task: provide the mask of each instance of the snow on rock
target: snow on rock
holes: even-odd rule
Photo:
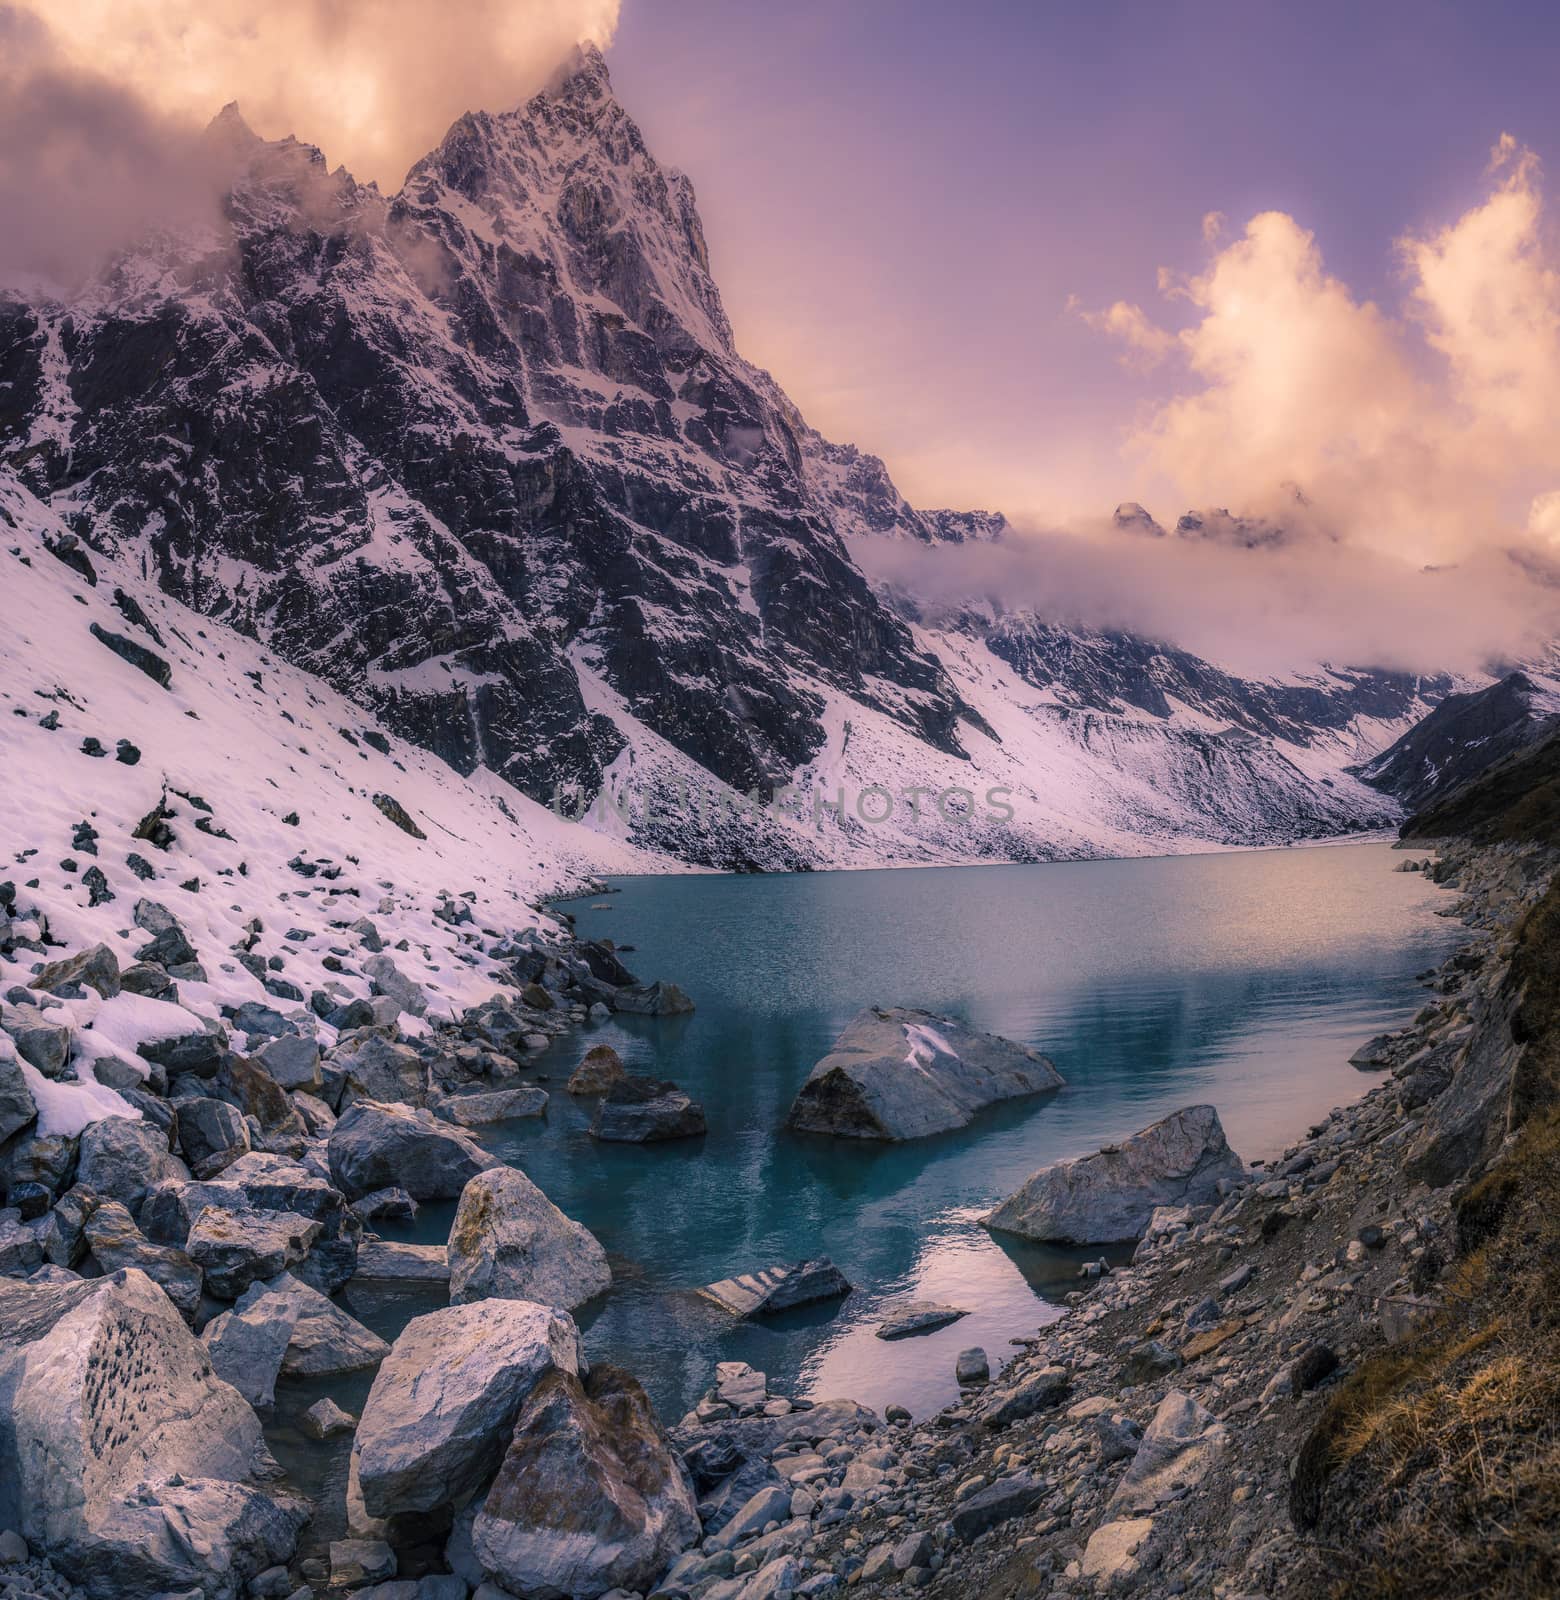
[[[0,633],[0,797],[7,817],[5,877],[15,890],[8,956],[0,953],[0,994],[58,956],[101,942],[130,970],[149,935],[132,917],[142,899],[166,908],[191,941],[202,972],[179,976],[177,1005],[134,993],[60,1001],[55,1019],[73,1023],[79,1083],[49,1081],[27,1068],[45,1132],[76,1131],[96,1116],[138,1114],[121,1096],[91,1080],[103,1060],[145,1074],[139,1047],[199,1032],[205,1019],[249,1001],[293,1010],[317,988],[346,1000],[371,994],[363,960],[379,948],[393,950],[395,968],[427,996],[431,1013],[446,1018],[492,995],[507,939],[558,933],[539,901],[606,871],[637,871],[663,864],[627,843],[593,834],[529,801],[481,769],[464,778],[429,753],[384,736],[362,710],[245,637],[168,599],[119,560],[94,553],[95,587],[47,550],[65,528],[6,470],[0,469],[0,584],[7,596],[7,628]],[[173,666],[168,690],[96,643],[92,622],[153,640]],[[373,797],[391,793],[427,836],[416,840],[383,814]]]

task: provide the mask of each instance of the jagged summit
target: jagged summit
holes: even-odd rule
[[[876,455],[819,436],[772,377],[742,358],[721,303],[691,183],[659,165],[613,92],[601,52],[583,45],[543,91],[512,111],[463,115],[388,201],[296,140],[255,141],[232,106],[212,126],[246,151],[216,234],[165,235],[125,258],[69,308],[11,300],[0,306],[0,454],[88,546],[126,555],[172,597],[253,636],[467,774],[483,767],[532,798],[574,807],[604,795],[623,808],[603,824],[689,859],[727,865],[1062,856],[1315,836],[1388,821],[1391,805],[1342,772],[1398,734],[1435,687],[1387,676],[1307,674],[1279,717],[1261,690],[1146,641],[973,612],[943,627],[874,589],[850,555],[853,537],[955,542],[1003,536],[1000,514],[912,508]],[[741,813],[737,796],[791,786],[835,793],[877,785],[1012,795],[1012,820],[992,806],[823,829],[811,818]],[[664,801],[690,788],[720,795],[723,811]]]

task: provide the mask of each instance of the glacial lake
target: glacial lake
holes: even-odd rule
[[[1361,1095],[1377,1080],[1347,1065],[1350,1052],[1370,1034],[1407,1020],[1427,998],[1414,979],[1462,937],[1457,922],[1435,915],[1452,897],[1419,875],[1394,871],[1405,856],[1383,843],[1090,863],[750,876],[666,876],[616,880],[614,894],[570,903],[580,934],[635,946],[625,963],[643,978],[672,979],[691,993],[697,1012],[674,1019],[616,1017],[558,1042],[537,1064],[553,1094],[546,1119],[489,1129],[487,1142],[603,1241],[615,1272],[612,1292],[580,1315],[589,1353],[634,1372],[672,1423],[711,1385],[716,1360],[747,1360],[785,1394],[903,1404],[919,1417],[956,1398],[955,1355],[980,1344],[995,1368],[1016,1353],[1010,1342],[1055,1320],[1088,1252],[1016,1247],[986,1234],[976,1220],[1043,1163],[1091,1151],[1191,1102],[1215,1104],[1234,1148],[1247,1160],[1273,1157],[1332,1107]],[[1036,1046],[1054,1059],[1067,1083],[1053,1094],[991,1110],[966,1130],[896,1147],[789,1134],[782,1127],[796,1090],[845,1024],[868,1003],[918,1005]],[[654,1147],[598,1145],[588,1137],[589,1103],[573,1103],[562,1087],[585,1048],[610,1042],[633,1070],[675,1080],[706,1106],[708,1137]],[[847,1299],[764,1322],[737,1323],[691,1291],[726,1275],[828,1254],[857,1287]],[[883,1343],[872,1330],[893,1303],[915,1297],[950,1302],[971,1314],[928,1336]],[[427,1206],[414,1224],[386,1235],[443,1241],[454,1203]],[[390,1335],[417,1305],[362,1300],[359,1312]]]

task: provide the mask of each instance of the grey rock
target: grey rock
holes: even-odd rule
[[[0,1210],[0,1275],[11,1276],[28,1274],[41,1265],[44,1259],[44,1243],[36,1223],[24,1223],[15,1207]]]
[[[246,1293],[248,1303],[217,1315],[206,1325],[201,1336],[215,1373],[235,1387],[256,1409],[267,1409],[275,1404],[274,1389],[291,1336],[292,1324],[285,1303],[275,1298],[255,1304]]]
[[[651,1015],[675,1015],[691,1013],[694,1009],[693,1001],[674,983],[661,981],[648,985],[629,985],[613,990],[611,1001],[613,1009],[623,1012]]]
[[[648,1143],[702,1136],[707,1130],[703,1107],[670,1082],[632,1076],[613,1080],[599,1101],[590,1128],[591,1137],[606,1142]]]
[[[771,1522],[789,1521],[790,1487],[776,1483],[761,1489],[739,1508],[719,1532],[706,1539],[705,1549],[715,1551],[730,1549],[760,1533]]]
[[[362,963],[363,972],[373,981],[377,991],[395,1001],[401,1010],[418,1017],[425,1015],[428,1005],[428,999],[422,987],[402,973],[388,954],[371,954]]]
[[[585,1380],[562,1369],[545,1373],[525,1399],[503,1460],[472,1526],[472,1544],[487,1573],[517,1594],[595,1595],[612,1588],[647,1593],[672,1559],[699,1538],[700,1524],[692,1490],[642,1388],[631,1377],[609,1366],[596,1365]]]
[[[1144,1433],[1142,1426],[1124,1413],[1113,1412],[1095,1417],[1095,1430],[1100,1446],[1100,1460],[1107,1463],[1135,1456]]]
[[[409,1220],[415,1217],[418,1209],[417,1203],[405,1190],[398,1187],[391,1187],[374,1191],[352,1203],[352,1210],[364,1223],[383,1217],[401,1220]]]
[[[7,1009],[3,1016],[3,1026],[20,1057],[44,1076],[50,1078],[59,1078],[65,1070],[69,1058],[72,1040],[72,1029],[66,1024],[49,1021],[42,1012],[26,1006]]]
[[[1132,1348],[1124,1359],[1122,1373],[1123,1381],[1130,1385],[1141,1385],[1179,1369],[1183,1363],[1180,1355],[1157,1341],[1147,1340]]]
[[[135,952],[136,961],[155,963],[165,968],[198,963],[198,955],[177,918],[164,905],[142,898],[135,905],[133,915],[134,924],[152,936],[149,942]]]
[[[320,1052],[318,1043],[312,1036],[288,1032],[268,1041],[256,1053],[256,1058],[275,1081],[285,1090],[313,1093],[321,1087]]]
[[[534,1085],[522,1085],[511,1088],[482,1093],[453,1096],[437,1103],[433,1108],[439,1118],[467,1127],[484,1126],[495,1122],[540,1116],[545,1113],[549,1100],[548,1092]]]
[[[1070,1374],[1065,1367],[1053,1365],[1041,1368],[1021,1378],[1015,1385],[992,1391],[981,1413],[981,1419],[989,1430],[999,1430],[1013,1423],[1060,1404],[1070,1390]]]
[[[180,1150],[194,1177],[198,1180],[213,1178],[251,1149],[250,1134],[244,1117],[235,1107],[215,1098],[193,1097],[181,1101],[177,1109],[175,1127]]]
[[[161,1286],[187,1321],[193,1321],[199,1308],[202,1288],[202,1268],[183,1250],[150,1242],[140,1231],[124,1204],[111,1200],[98,1205],[84,1223],[84,1237],[91,1254],[105,1274],[135,1267]]]
[[[990,1367],[986,1351],[979,1347],[973,1347],[959,1352],[955,1366],[956,1381],[962,1386],[977,1386],[990,1381]]]
[[[1111,1498],[1110,1506],[1114,1511],[1150,1512],[1194,1486],[1212,1468],[1228,1442],[1227,1430],[1203,1407],[1183,1392],[1171,1391],[1160,1403],[1133,1460]]]
[[[192,1222],[184,1248],[205,1274],[206,1289],[218,1298],[235,1300],[259,1280],[272,1278],[303,1261],[321,1231],[322,1224],[297,1213],[256,1209],[235,1209],[211,1205],[203,1207]]]
[[[1022,1188],[983,1220],[988,1228],[1039,1241],[1084,1244],[1136,1239],[1146,1230],[1156,1206],[1211,1204],[1221,1198],[1218,1184],[1244,1176],[1242,1163],[1227,1144],[1215,1108],[1201,1104],[1179,1110],[1117,1145],[1109,1146],[1092,1155],[1044,1167],[1031,1176]]]
[[[137,1211],[152,1185],[169,1180],[189,1181],[190,1174],[184,1163],[171,1153],[167,1135],[148,1121],[111,1117],[89,1125],[81,1135],[77,1174],[78,1182],[104,1198],[121,1201],[132,1213]]]
[[[475,1176],[465,1185],[448,1240],[451,1303],[457,1304],[493,1297],[531,1301],[571,1311],[607,1291],[612,1280],[604,1249],[589,1231],[563,1214],[529,1178],[515,1168],[501,1166]]]
[[[967,1543],[1002,1523],[1032,1511],[1047,1493],[1044,1481],[1027,1474],[1019,1474],[1001,1479],[967,1497],[954,1508],[948,1520],[956,1538]]]
[[[469,1138],[423,1109],[361,1101],[351,1106],[340,1119],[329,1137],[328,1152],[331,1171],[337,1185],[352,1198],[396,1184],[419,1200],[457,1197],[472,1177],[499,1164],[496,1159]]]
[[[410,1244],[371,1238],[360,1243],[357,1254],[356,1276],[366,1281],[448,1283],[450,1276],[447,1246]]]
[[[963,1318],[969,1313],[960,1308],[929,1301],[912,1301],[893,1306],[874,1330],[877,1339],[894,1340],[937,1330]]]
[[[700,1292],[736,1316],[749,1317],[770,1314],[842,1297],[852,1292],[852,1285],[826,1256],[785,1267],[775,1267],[706,1285]]]
[[[256,1415],[234,1388],[214,1376],[205,1352],[158,1286],[131,1269],[95,1281],[39,1286],[0,1282],[0,1526],[16,1527],[32,1548],[95,1600],[123,1600],[124,1595],[196,1589],[210,1600],[237,1600],[248,1576],[288,1559],[306,1512],[301,1503],[274,1498],[249,1483],[261,1443]]]
[[[392,1577],[398,1568],[396,1558],[389,1545],[380,1540],[347,1539],[331,1541],[329,1548],[330,1575],[332,1586],[351,1587]]]
[[[0,1145],[33,1122],[37,1114],[35,1102],[16,1058],[0,1045]]]
[[[431,1511],[460,1503],[486,1485],[498,1467],[525,1399],[549,1371],[578,1374],[584,1365],[576,1326],[566,1314],[525,1302],[489,1299],[412,1318],[379,1368],[359,1422],[356,1443],[357,1477],[365,1510],[372,1518]]]
[[[796,1130],[875,1140],[908,1140],[966,1126],[979,1110],[1004,1100],[1060,1088],[1063,1080],[1051,1062],[1033,1048],[972,1029],[955,1019],[917,1010],[873,1007],[861,1012],[839,1036],[830,1052],[814,1066],[791,1109],[787,1125]]]

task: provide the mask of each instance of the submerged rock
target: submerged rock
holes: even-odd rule
[[[1037,1241],[1091,1245],[1136,1239],[1148,1227],[1156,1207],[1207,1204],[1220,1199],[1220,1184],[1243,1179],[1244,1166],[1228,1145],[1214,1107],[1199,1105],[1181,1109],[1117,1145],[1106,1146],[1092,1155],[1053,1164],[1033,1173],[1024,1186],[983,1220],[986,1227]]]
[[[612,1082],[599,1103],[589,1131],[593,1138],[606,1142],[656,1142],[700,1136],[708,1132],[703,1107],[672,1083],[641,1077],[625,1076]]]
[[[525,1174],[507,1165],[476,1176],[464,1188],[447,1244],[453,1305],[494,1297],[535,1302],[571,1311],[610,1288],[611,1276],[604,1249],[588,1230],[562,1213]]]
[[[969,1313],[960,1308],[927,1301],[912,1301],[890,1309],[874,1331],[878,1339],[893,1340],[936,1330],[963,1318]]]
[[[692,1488],[642,1388],[632,1377],[610,1366],[597,1365],[585,1380],[562,1369],[545,1374],[527,1397],[497,1475],[471,1527],[473,1548],[485,1571],[502,1586],[520,1595],[598,1595],[609,1589],[648,1593],[674,1557],[699,1539],[700,1523]]]
[[[872,1140],[909,1140],[962,1127],[980,1110],[997,1102],[1059,1088],[1064,1081],[1048,1058],[1025,1045],[972,1029],[958,1020],[918,1010],[872,1007],[858,1014],[836,1040],[832,1050],[815,1065],[792,1106],[788,1124],[793,1130]]]
[[[701,1289],[701,1293],[738,1317],[747,1317],[775,1313],[848,1295],[854,1288],[827,1256],[785,1267],[775,1267],[714,1283]]]

